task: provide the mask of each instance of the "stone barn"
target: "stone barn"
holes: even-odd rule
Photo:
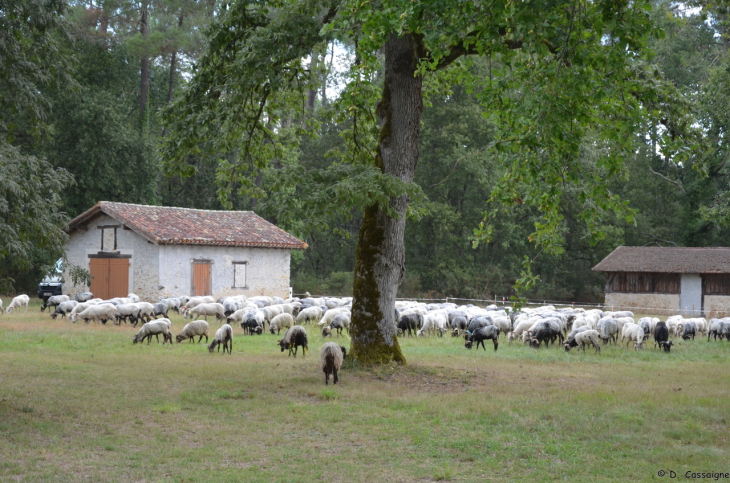
[[[628,309],[638,313],[658,313],[668,315],[672,314],[717,316],[730,313],[730,247],[702,248],[662,247],[622,247],[617,248],[592,269],[606,275],[605,294],[605,307],[617,309]]]
[[[102,201],[72,220],[68,227],[69,240],[66,251],[69,264],[89,270],[93,278],[90,287],[73,287],[67,266],[64,275],[64,293],[69,294],[89,289],[96,297],[109,298],[135,293],[144,300],[157,301],[160,296],[195,295],[211,295],[217,298],[234,294],[288,297],[290,282],[290,250],[307,248],[307,244],[289,234],[250,211],[220,211],[141,205]]]

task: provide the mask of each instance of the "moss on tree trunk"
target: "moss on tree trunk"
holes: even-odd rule
[[[395,302],[397,291],[405,271],[405,249],[404,244],[405,218],[409,202],[407,195],[391,198],[390,207],[398,216],[388,216],[387,211],[376,205],[365,208],[356,255],[352,318],[352,357],[363,364],[378,364],[391,362],[406,363],[396,336]],[[385,74],[383,94],[376,111],[381,128],[375,163],[385,173],[409,183],[413,181],[419,155],[420,120],[422,111],[422,77],[414,75],[419,61],[423,54],[423,45],[420,36],[409,34],[398,36],[391,33],[385,45]]]

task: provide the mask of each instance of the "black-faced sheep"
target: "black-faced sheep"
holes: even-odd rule
[[[308,341],[306,331],[301,325],[293,325],[285,334],[282,340],[277,341],[282,351],[289,349],[289,357],[293,354],[296,358],[297,351],[300,346],[303,348],[303,355],[306,355],[306,351],[308,350]]]
[[[334,342],[327,342],[322,347],[320,353],[320,364],[325,376],[325,384],[328,385],[329,375],[333,374],[333,383],[337,385],[338,379],[338,373],[346,357],[346,348]]]
[[[560,322],[558,319],[546,319],[535,326],[529,341],[532,348],[539,348],[542,342],[544,342],[547,348],[549,343],[554,343],[557,338],[562,345],[564,339]]]
[[[498,348],[499,329],[493,325],[490,325],[478,328],[472,333],[467,332],[468,338],[465,343],[465,347],[468,349],[472,348],[475,341],[477,350],[480,343],[486,352],[486,348],[483,341],[491,339],[493,342],[495,352]]]
[[[63,302],[57,306],[55,311],[51,314],[51,318],[56,319],[59,314],[62,318],[66,318],[66,314],[70,313],[73,309],[79,302],[72,300],[68,300],[70,301]]]
[[[693,341],[697,331],[695,322],[690,320],[685,322],[683,329],[682,338],[684,340],[689,340],[691,337]]]
[[[588,344],[593,345],[595,352],[600,352],[599,335],[598,331],[594,330],[584,330],[575,333],[574,337],[567,340],[564,345],[566,351],[569,351],[573,347],[578,347],[578,352],[582,349],[585,353],[585,348]]]
[[[398,320],[397,326],[398,332],[405,336],[407,330],[408,336],[414,335],[419,328],[423,326],[423,315],[416,313],[402,315]]]
[[[217,330],[212,343],[208,346],[209,352],[213,352],[217,346],[220,353],[220,346],[222,346],[225,355],[226,349],[228,349],[229,356],[232,352],[232,341],[233,337],[232,332],[232,327],[228,324],[224,324]]]
[[[667,342],[669,339],[669,330],[665,322],[660,321],[656,325],[654,331],[655,348],[658,343],[661,349],[663,343]]]
[[[673,343],[674,342],[670,340],[668,341],[664,341],[658,342],[660,349],[662,349],[666,352],[669,353],[671,349]]]
[[[51,307],[55,307],[59,306],[63,302],[69,301],[69,296],[65,295],[55,295],[57,296],[52,296],[45,300],[40,309],[43,313],[46,308]]]

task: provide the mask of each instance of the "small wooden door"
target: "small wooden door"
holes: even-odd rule
[[[192,296],[203,296],[212,294],[211,287],[211,278],[210,263],[198,263],[196,261],[193,265],[193,277]]]
[[[117,297],[125,297],[128,293],[129,271],[129,259],[125,258],[90,258],[90,273],[92,278],[89,290],[93,293],[95,297],[106,299]]]
[[[105,300],[109,299],[109,259],[99,258],[92,258],[88,261],[90,262],[90,273],[92,278],[89,289],[94,295],[94,297],[101,298]]]

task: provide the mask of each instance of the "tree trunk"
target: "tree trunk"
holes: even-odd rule
[[[146,52],[146,44],[144,47],[145,51],[142,55],[141,64],[141,79],[140,102],[140,113],[142,122],[144,123],[147,101],[149,85],[149,58]],[[140,21],[140,32],[145,40],[147,39],[148,31],[148,16],[147,3],[143,3]]]
[[[375,205],[366,207],[361,227],[356,255],[352,317],[352,339],[351,350],[353,358],[366,365],[392,362],[405,363],[396,335],[395,302],[397,291],[405,271],[404,231],[409,200],[406,194],[390,200],[390,207],[397,213],[398,217],[389,217],[386,211]],[[376,111],[381,128],[375,163],[385,173],[409,183],[413,181],[419,156],[420,121],[422,110],[422,77],[414,76],[419,58],[423,56],[422,38],[411,33],[399,37],[391,32],[385,46],[385,77],[382,97]]]

